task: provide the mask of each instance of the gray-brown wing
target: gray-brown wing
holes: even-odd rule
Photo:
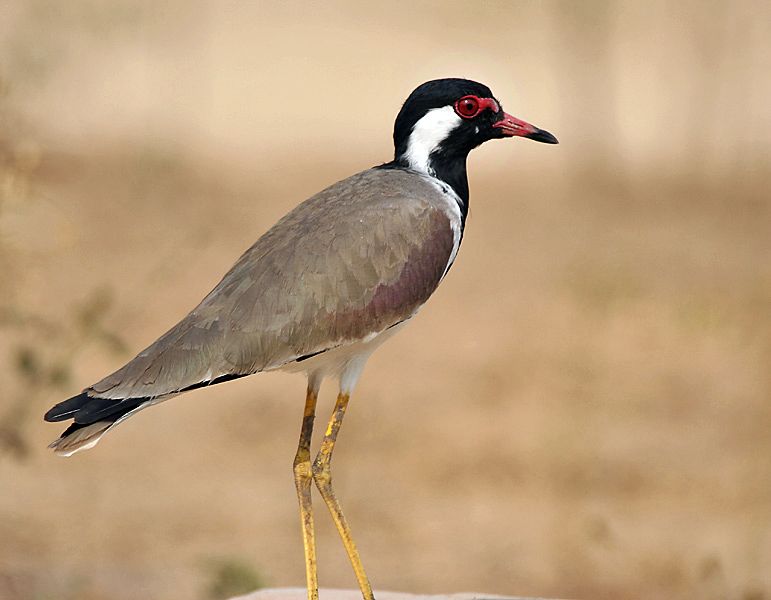
[[[89,396],[118,399],[158,397],[194,387],[202,382],[274,368],[300,358],[380,332],[412,315],[437,287],[448,265],[456,235],[442,204],[441,192],[421,176],[403,171],[371,169],[340,182],[304,202],[275,225],[243,255],[221,281],[188,316],[122,368],[86,390]]]

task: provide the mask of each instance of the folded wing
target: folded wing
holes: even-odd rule
[[[217,286],[184,319],[120,369],[85,390],[83,394],[57,405],[45,416],[49,420],[73,419],[83,424],[133,410],[142,403],[205,385],[281,366],[307,356],[375,334],[411,316],[433,292],[446,271],[459,234],[441,203],[441,192],[422,176],[409,172],[372,169],[338,183],[304,202],[282,219],[245,252]]]

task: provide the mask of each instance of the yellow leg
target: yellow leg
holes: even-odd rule
[[[310,448],[318,390],[318,385],[309,380],[299,444],[293,465],[294,477],[300,509],[300,514],[304,546],[308,600],[318,600],[318,583],[315,539],[311,492],[311,485],[313,474],[310,459]]]
[[[334,411],[329,423],[319,451],[312,466],[312,472],[315,483],[332,516],[354,570],[364,600],[374,600],[372,589],[363,567],[348,525],[332,486],[331,473],[331,460],[337,435],[347,408],[349,397],[347,393],[340,393],[337,398]]]

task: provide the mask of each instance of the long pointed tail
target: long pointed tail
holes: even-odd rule
[[[102,398],[88,395],[93,392],[89,387],[83,392],[52,407],[44,416],[45,421],[55,422],[73,419],[73,423],[50,446],[58,455],[69,456],[75,452],[93,447],[106,432],[140,410],[171,398],[184,392],[237,379],[245,376],[250,373],[230,373],[190,385],[185,388],[154,397],[132,397],[119,399]]]
[[[69,456],[79,451],[93,447],[107,431],[139,410],[156,402],[158,399],[144,398],[133,398],[122,400],[96,398],[89,396],[86,391],[56,405],[47,412],[44,417],[45,421],[54,422],[73,419],[73,423],[64,431],[60,437],[49,445],[58,456]]]

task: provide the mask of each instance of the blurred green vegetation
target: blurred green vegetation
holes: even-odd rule
[[[107,352],[122,356],[128,351],[121,337],[104,325],[114,302],[113,292],[107,287],[94,287],[76,304],[67,310],[64,318],[53,317],[43,309],[31,309],[21,301],[18,292],[25,279],[24,261],[17,248],[5,242],[5,238],[0,236],[0,279],[5,283],[0,289],[0,334],[4,342],[0,349],[5,354],[4,361],[10,367],[5,372],[15,379],[2,386],[7,390],[14,390],[11,397],[4,396],[0,402],[0,450],[18,458],[25,458],[31,449],[25,435],[25,426],[31,414],[37,414],[43,409],[42,398],[50,398],[52,391],[63,393],[72,383],[73,366],[82,352],[94,343]],[[7,212],[22,213],[41,200],[34,183],[34,177],[42,159],[42,149],[30,139],[14,140],[14,116],[0,103],[0,121],[10,124],[0,136],[0,226]]]
[[[263,575],[255,568],[243,560],[232,557],[213,559],[207,564],[209,580],[204,597],[210,600],[224,600],[231,597],[245,594],[266,586]]]

